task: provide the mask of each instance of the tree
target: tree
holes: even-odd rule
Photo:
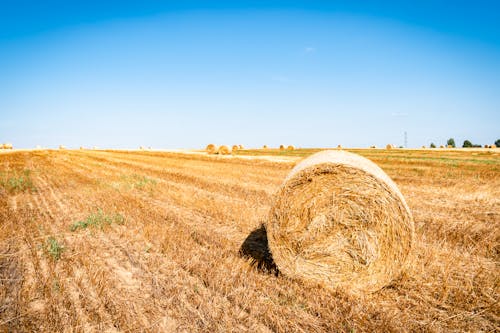
[[[473,146],[471,142],[469,140],[465,140],[462,147],[465,148],[471,148]]]
[[[436,148],[436,145],[433,143],[431,143],[430,146],[430,148]]]
[[[449,140],[448,138],[447,145],[452,147],[454,148],[456,147],[455,142],[453,138],[450,138]]]
[[[495,142],[495,146],[498,147],[500,147],[500,139],[497,139]]]

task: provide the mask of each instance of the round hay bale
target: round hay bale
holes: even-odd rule
[[[288,151],[292,151],[296,149],[295,148],[293,145],[289,145],[287,148]]]
[[[285,150],[285,146],[284,145],[280,145],[279,150],[281,151]]]
[[[223,145],[219,147],[218,152],[219,155],[229,155],[231,152],[227,146]]]
[[[10,143],[4,143],[3,145],[3,149],[13,149],[13,145]]]
[[[387,144],[386,147],[386,149],[393,149],[394,147],[394,145],[392,144]]]
[[[377,146],[373,145],[369,147],[372,149],[376,149],[376,147]]]
[[[263,149],[268,149],[268,146],[267,145],[263,145]]]
[[[0,144],[0,149],[5,149],[5,144]]]
[[[61,150],[65,150],[66,148],[67,147],[63,145],[59,145],[59,149]]]
[[[240,149],[238,145],[233,145],[232,147],[232,151],[238,151]]]
[[[246,148],[244,146],[240,144],[239,146],[239,150],[243,150]]]
[[[445,146],[444,145],[440,145],[440,148],[445,148]]]
[[[208,154],[214,154],[218,152],[218,148],[217,146],[213,144],[208,144],[210,145],[207,145],[206,149],[204,150],[206,150]]]
[[[420,148],[425,149],[426,149],[426,146],[424,145]]]
[[[490,148],[496,148],[496,146],[497,145],[493,144],[488,147]]]
[[[370,292],[378,290],[388,284],[399,275],[412,247],[414,236],[414,226],[411,213],[402,195],[396,185],[376,164],[365,158],[355,154],[343,151],[323,151],[308,158],[297,165],[288,176],[277,193],[266,225],[270,249],[274,260],[280,271],[287,276],[317,283],[330,288],[337,287],[354,291]]]
[[[451,145],[447,145],[448,150],[449,149],[454,147]]]
[[[340,143],[337,147],[337,149],[342,149],[342,145]]]

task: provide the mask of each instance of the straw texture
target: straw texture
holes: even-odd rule
[[[403,265],[411,249],[414,237],[414,229],[412,217],[403,197],[395,184],[377,165],[365,158],[351,153],[337,150],[320,152],[303,161],[294,168],[277,193],[267,224],[269,246],[279,270],[287,276],[318,283],[330,288],[338,287],[356,292],[373,292],[385,286],[400,274]]]

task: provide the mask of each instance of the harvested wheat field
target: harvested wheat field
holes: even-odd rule
[[[370,149],[353,151],[376,163],[396,184],[413,216],[414,230],[413,248],[397,276],[373,293],[340,288],[328,288],[314,280],[294,278],[278,270],[268,249],[265,228],[276,193],[296,164],[318,150],[236,150],[233,156],[142,151],[61,150],[8,151],[0,154],[0,331],[83,332],[239,332],[472,331],[498,331],[500,327],[500,158],[498,150],[489,151]]]

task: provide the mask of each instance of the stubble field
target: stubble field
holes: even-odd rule
[[[377,163],[398,185],[415,217],[416,238],[413,254],[402,276],[387,287],[373,294],[360,295],[289,279],[277,271],[266,249],[265,231],[261,226],[265,221],[276,190],[295,164],[315,150],[275,151],[240,151],[238,156],[221,158],[197,154],[139,151],[43,150],[0,153],[0,331],[13,332],[168,332],[172,331],[233,332],[430,331],[500,331],[500,157],[498,151],[422,150],[398,150],[354,150]],[[264,158],[256,155],[275,155]]]

